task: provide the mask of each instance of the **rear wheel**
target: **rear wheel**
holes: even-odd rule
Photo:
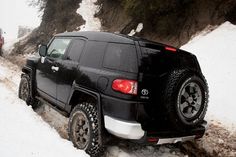
[[[79,149],[85,150],[90,155],[95,157],[100,155],[102,151],[102,141],[101,136],[99,132],[100,127],[99,125],[99,121],[97,109],[94,104],[85,102],[76,106],[75,106],[70,116],[69,123],[69,136],[75,147]]]
[[[27,105],[31,105],[34,109],[35,108],[38,106],[39,102],[39,101],[31,96],[31,88],[32,86],[31,81],[29,75],[25,74],[23,74],[21,78],[21,81],[19,87],[18,93],[18,97],[26,102]]]
[[[167,111],[168,117],[174,126],[178,129],[183,129],[183,127],[188,128],[193,127],[201,123],[205,116],[207,108],[208,102],[208,87],[205,78],[200,74],[187,70],[176,70],[171,73],[168,78],[166,85],[164,89],[163,100],[163,104]]]

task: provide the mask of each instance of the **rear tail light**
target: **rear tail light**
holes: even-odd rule
[[[115,79],[117,80],[114,80],[112,84],[112,88],[113,90],[118,91],[122,93],[127,94],[137,95],[137,89],[138,85],[137,81],[131,80],[119,79]]]
[[[170,47],[165,47],[165,50],[172,51],[172,52],[176,52],[178,50],[176,48]]]

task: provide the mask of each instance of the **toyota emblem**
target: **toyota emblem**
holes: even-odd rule
[[[146,89],[142,89],[141,94],[145,96],[149,94],[149,91]]]

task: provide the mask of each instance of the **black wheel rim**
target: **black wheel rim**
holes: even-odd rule
[[[203,94],[201,89],[197,82],[189,82],[188,83],[184,83],[181,88],[178,95],[178,108],[182,116],[187,119],[191,119],[193,118],[201,112],[202,102],[203,98]]]
[[[27,101],[29,94],[29,86],[27,82],[28,81],[23,81],[21,85],[21,98],[26,101]]]
[[[87,117],[84,112],[78,111],[76,115],[75,130],[74,130],[77,147],[80,149],[85,149],[87,146],[89,141],[90,135],[90,131],[89,122]]]

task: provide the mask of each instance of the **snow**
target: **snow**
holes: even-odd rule
[[[32,156],[39,157],[50,157],[54,156],[61,157],[66,156],[75,157],[79,156],[84,157],[88,156],[84,151],[80,151],[73,147],[72,143],[66,140],[60,138],[57,132],[46,123],[33,111],[31,107],[27,106],[22,100],[18,99],[17,94],[17,90],[20,78],[20,71],[11,69],[5,65],[6,62],[0,57],[0,88],[1,92],[0,97],[0,127],[1,125],[0,134],[0,151],[2,157],[13,157],[11,156],[26,157]]]
[[[78,8],[76,12],[82,16],[85,21],[85,24],[81,26],[80,27],[80,31],[100,31],[101,29],[101,23],[99,19],[100,18],[95,18],[94,16],[99,10],[99,6],[98,6],[94,4],[98,1],[96,0],[82,0],[81,4],[80,2],[80,7]]]
[[[134,31],[134,29],[130,30],[132,31],[127,35],[131,36],[135,35],[137,33],[141,32],[141,31],[143,28],[143,23],[139,23]]]
[[[236,89],[236,30],[236,26],[228,22],[226,22],[213,31],[207,34],[203,33],[192,39],[190,42],[180,48],[196,54],[200,63],[203,73],[208,81],[210,94],[208,111],[207,116],[208,119],[219,119],[223,123],[231,127],[232,125],[236,126],[236,113],[235,115],[236,107],[235,99]]]
[[[136,32],[141,32],[141,31],[143,28],[143,23],[139,23],[136,29]]]
[[[0,7],[1,5],[0,14],[0,26],[6,34],[4,34],[6,40],[16,39],[18,31],[18,26],[20,25],[34,27],[32,28],[38,27],[41,21],[41,19],[39,16],[38,8],[31,7],[29,6],[30,0],[0,0]]]

